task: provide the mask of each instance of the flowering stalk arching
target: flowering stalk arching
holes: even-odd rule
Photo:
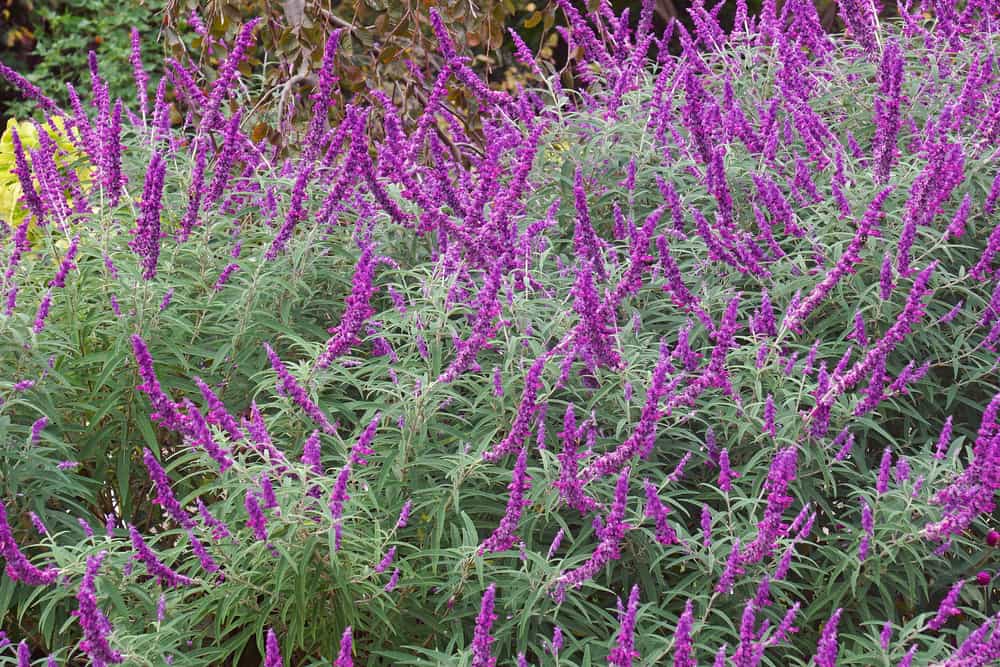
[[[489,552],[503,551],[511,548],[518,540],[514,533],[519,523],[522,512],[532,502],[524,495],[531,487],[531,478],[527,473],[527,454],[528,448],[525,443],[521,450],[514,468],[512,481],[508,486],[510,493],[505,514],[497,528],[493,532],[479,547],[478,551],[479,555]]]
[[[667,520],[669,509],[660,499],[655,485],[645,478],[644,486],[647,502],[644,516],[654,519],[656,539],[660,544],[667,545],[680,543],[676,533]]]
[[[278,376],[280,390],[287,395],[315,422],[327,433],[332,434],[336,432],[336,428],[329,421],[319,408],[309,397],[305,390],[294,377],[269,344],[263,343],[273,369]]]
[[[540,409],[537,401],[538,393],[542,386],[542,374],[550,354],[546,353],[535,359],[525,377],[522,397],[513,423],[507,436],[491,449],[483,453],[483,459],[487,461],[496,461],[521,447],[531,430],[531,422]]]
[[[768,492],[764,516],[759,525],[758,534],[754,541],[746,546],[740,556],[742,564],[758,562],[772,553],[777,539],[784,534],[782,519],[782,515],[794,500],[788,493],[788,486],[796,478],[797,449],[793,446],[781,450],[775,455],[763,488]]]
[[[144,447],[143,454],[143,460],[157,493],[153,501],[161,506],[167,514],[176,521],[179,526],[186,529],[193,527],[194,522],[177,500],[173,492],[169,478],[150,449]]]
[[[628,487],[630,470],[627,466],[622,471],[616,484],[614,499],[609,512],[602,525],[595,532],[600,541],[588,560],[580,567],[562,574],[557,580],[553,596],[557,601],[563,598],[567,587],[579,587],[585,581],[591,578],[607,563],[620,557],[620,545],[625,533],[632,528],[624,519],[628,496]]]
[[[881,210],[893,188],[886,188],[876,195],[859,224],[855,233],[847,248],[834,267],[828,271],[822,281],[815,285],[808,295],[796,304],[794,308],[790,306],[783,322],[783,327],[797,333],[802,333],[802,324],[808,316],[829,293],[845,274],[853,273],[855,267],[861,260],[860,252],[870,235],[876,230]]]
[[[33,586],[41,586],[53,583],[59,575],[59,570],[54,567],[40,568],[34,566],[22,552],[15,541],[8,519],[4,503],[0,501],[0,553],[6,562],[6,574],[11,580]]]
[[[327,368],[334,360],[344,354],[357,343],[364,323],[375,313],[370,302],[378,288],[373,284],[374,272],[378,259],[374,254],[374,244],[369,241],[363,245],[361,254],[357,262],[352,280],[352,290],[346,301],[340,323],[329,332],[334,335],[327,341],[325,351],[317,358],[316,367],[322,369]]]
[[[148,574],[156,579],[159,586],[176,587],[191,585],[195,582],[188,577],[175,572],[163,563],[159,559],[146,543],[136,527],[130,524],[129,529],[132,544],[136,559],[144,564]]]
[[[617,448],[594,459],[580,475],[583,480],[588,481],[611,474],[621,469],[635,456],[648,457],[652,452],[656,437],[657,424],[663,413],[659,407],[660,400],[667,395],[676,383],[672,385],[667,382],[667,374],[674,370],[670,362],[670,350],[665,342],[661,342],[658,361],[653,371],[645,402],[638,422],[629,437]]]
[[[927,628],[931,630],[939,630],[950,617],[961,613],[961,611],[956,605],[959,594],[964,585],[965,580],[959,580],[951,587],[946,595],[942,600],[935,616],[927,623]]]
[[[131,339],[140,377],[144,383],[135,388],[147,394],[154,409],[150,417],[153,421],[161,422],[162,427],[177,431],[182,431],[184,419],[177,409],[177,405],[164,393],[159,383],[153,367],[153,362],[145,342],[139,335],[133,335]]]

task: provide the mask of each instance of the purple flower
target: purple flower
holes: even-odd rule
[[[972,198],[967,192],[963,197],[962,201],[953,218],[946,230],[945,236],[957,238],[963,236],[965,232],[965,227],[971,211]]]
[[[177,500],[172,490],[170,480],[150,449],[144,447],[143,461],[148,471],[157,494],[153,502],[160,505],[168,515],[172,517],[182,528],[189,529],[195,525],[193,521]]]
[[[876,487],[876,492],[880,495],[886,493],[888,489],[889,475],[890,469],[892,462],[892,457],[891,448],[887,446],[883,452],[880,464]]]
[[[152,359],[145,343],[139,335],[133,335],[131,339],[140,377],[144,383],[135,388],[147,394],[154,409],[150,417],[153,421],[158,421],[166,428],[178,431],[182,430],[183,418],[177,410],[177,406],[162,390],[154,370]]]
[[[388,582],[384,588],[385,592],[390,593],[397,587],[400,577],[401,571],[397,566],[394,570]]]
[[[776,409],[772,393],[768,395],[765,402],[764,415],[764,431],[774,439],[776,436],[775,413]]]
[[[395,557],[397,548],[393,545],[386,553],[382,559],[374,568],[374,573],[382,573],[391,565]]]
[[[531,487],[531,477],[526,473],[527,463],[527,444],[521,450],[514,468],[512,480],[508,487],[510,492],[505,514],[497,527],[493,532],[480,546],[478,550],[479,556],[487,552],[503,551],[511,548],[518,539],[514,532],[518,526],[523,509],[530,505],[531,501],[524,495]]]
[[[41,333],[45,327],[45,322],[48,316],[52,299],[52,294],[51,289],[46,291],[39,305],[33,325],[33,331],[37,334]]]
[[[176,587],[194,584],[193,580],[172,570],[163,563],[147,545],[142,536],[134,526],[130,524],[129,528],[131,540],[135,554],[135,558],[144,564],[149,575],[154,577],[161,586]]]
[[[496,589],[496,584],[490,584],[482,598],[480,611],[477,617],[471,649],[472,653],[472,667],[495,667],[497,660],[491,653],[491,645],[496,639],[490,635],[490,630],[497,617],[494,611],[494,601]]]
[[[842,613],[842,609],[838,608],[824,626],[814,659],[817,667],[836,667],[838,651],[837,632],[837,627]]]
[[[343,355],[358,342],[363,325],[374,312],[370,302],[377,289],[373,283],[374,269],[379,259],[374,256],[374,245],[369,242],[364,245],[360,256],[357,262],[352,280],[352,291],[346,300],[344,312],[338,325],[329,331],[334,335],[326,342],[326,350],[317,358],[316,366],[321,369],[326,368],[337,358]]]
[[[956,605],[961,590],[966,580],[959,580],[951,587],[946,595],[942,600],[935,616],[927,623],[927,628],[931,630],[939,630],[950,617],[962,613]]]
[[[631,527],[624,519],[628,495],[629,470],[628,466],[622,470],[616,485],[614,499],[610,510],[602,525],[595,531],[600,541],[588,560],[577,569],[565,572],[559,577],[553,594],[556,600],[563,598],[566,587],[579,587],[585,581],[591,578],[610,561],[620,559],[620,544],[625,534]]]
[[[620,626],[615,647],[610,652],[608,658],[609,665],[617,667],[631,667],[634,659],[639,658],[640,654],[636,651],[634,641],[636,618],[639,602],[639,585],[634,585],[631,590],[626,608],[620,619]]]
[[[793,503],[793,498],[788,493],[788,486],[796,478],[797,451],[794,446],[780,450],[772,461],[764,487],[767,492],[766,505],[763,519],[759,522],[757,538],[746,547],[741,555],[741,562],[746,563],[758,562],[772,553],[776,541],[784,532],[782,521],[783,512]]]
[[[199,377],[194,375],[193,380],[200,391],[209,409],[205,419],[211,424],[215,424],[224,429],[232,441],[242,440],[244,436],[235,418],[229,413],[224,404],[208,384]]]
[[[244,505],[248,515],[247,525],[253,532],[255,538],[259,541],[266,542],[268,538],[266,527],[266,519],[254,491],[246,490]]]
[[[740,564],[740,540],[737,538],[734,542],[732,547],[722,574],[714,589],[716,593],[725,594],[730,594],[736,577],[742,575],[744,571]],[[775,579],[779,578],[776,574]]]
[[[208,423],[197,407],[189,399],[183,398],[182,403],[185,410],[185,415],[182,430],[189,442],[194,446],[201,447],[219,466],[219,470],[222,474],[233,465],[229,450],[219,446],[214,437]]]
[[[693,642],[691,634],[693,626],[693,603],[689,598],[685,604],[685,608],[676,625],[673,641],[673,667],[696,667],[697,664],[693,656]]]
[[[29,517],[31,521],[37,532],[41,535],[45,535],[49,532],[46,527],[38,515],[33,512],[29,512]]]
[[[964,155],[960,144],[932,144],[928,150],[927,164],[914,181],[910,191],[910,195],[903,216],[903,227],[897,248],[896,261],[896,269],[899,275],[906,276],[911,274],[910,263],[910,251],[916,236],[917,227],[922,224],[929,224],[936,214],[940,206],[963,179]],[[970,275],[977,277],[977,271],[974,267]]]
[[[192,551],[198,559],[201,566],[207,573],[211,574],[219,571],[220,567],[211,556],[202,542],[198,540],[193,531],[189,529],[187,532]],[[218,575],[220,580],[224,578],[222,574]]]
[[[115,101],[110,120],[103,125],[101,136],[102,162],[102,184],[108,192],[112,207],[117,206],[123,184],[121,169],[121,118],[123,107],[121,99]]]
[[[284,662],[280,652],[278,641],[273,628],[269,628],[266,639],[266,645],[264,661],[264,667],[284,667]]]
[[[100,553],[87,559],[85,574],[76,595],[79,607],[72,613],[76,618],[81,628],[82,636],[79,647],[89,658],[95,667],[103,667],[108,664],[122,663],[124,659],[121,653],[112,649],[107,639],[113,630],[110,622],[98,606],[95,591],[95,579],[107,552],[102,550]]]
[[[42,431],[44,430],[48,423],[48,417],[43,416],[33,422],[31,429],[30,438],[29,440],[31,444],[37,444],[40,440]]]
[[[879,82],[879,95],[875,101],[875,117],[876,133],[873,143],[875,180],[879,183],[887,183],[897,150],[896,146],[900,125],[901,88],[903,79],[903,59],[900,47],[897,41],[893,39],[887,41],[883,49],[878,78]]]
[[[404,504],[401,510],[394,528],[396,531],[406,527],[412,506],[412,500],[408,499]]]
[[[334,667],[353,667],[352,652],[352,630],[351,626],[347,626],[343,633],[337,659],[334,664]]]
[[[542,385],[541,377],[549,354],[543,354],[534,360],[525,377],[523,392],[516,416],[507,436],[490,450],[483,453],[484,461],[496,461],[508,454],[521,448],[530,431],[530,422],[539,409],[537,402],[537,395]]]
[[[781,621],[773,634],[766,644],[771,645],[775,645],[785,640],[789,635],[798,631],[798,629],[792,625],[801,605],[801,602],[795,602],[792,607],[787,610]]]
[[[53,567],[42,569],[35,567],[21,551],[14,539],[8,520],[4,504],[0,501],[0,553],[6,562],[6,573],[9,578],[33,586],[40,586],[54,583],[60,571]]]
[[[723,449],[719,456],[719,466],[720,470],[718,483],[721,490],[725,493],[729,493],[732,488],[732,481],[741,475],[737,472],[733,471],[730,467],[728,449]]]
[[[669,509],[663,504],[658,495],[656,487],[647,478],[644,482],[644,488],[647,500],[645,516],[654,520],[655,524],[655,533],[657,542],[664,545],[678,544],[679,540],[674,530],[669,524],[667,520]]]
[[[861,260],[860,252],[870,235],[876,230],[883,205],[893,188],[886,188],[877,194],[869,206],[844,254],[839,258],[835,266],[826,273],[824,278],[816,285],[806,297],[789,308],[785,316],[784,327],[801,334],[801,325],[808,316],[828,294],[844,275],[854,272],[854,268]]]
[[[168,306],[171,300],[174,293],[174,288],[170,287],[165,293],[159,305],[159,311],[161,312],[165,310]]]
[[[213,516],[202,500],[199,497],[196,502],[198,509],[203,521],[204,525],[212,531],[212,536],[215,541],[220,541],[230,536],[230,532],[226,524]]]
[[[139,107],[141,115],[145,119],[148,109],[148,75],[145,70],[143,65],[141,56],[140,37],[138,30],[133,27],[131,31],[131,50],[129,59],[133,69],[133,75],[139,99]]]
[[[336,430],[319,408],[309,397],[307,393],[290,372],[269,344],[263,343],[273,369],[277,374],[281,391],[288,396],[315,422],[327,433],[334,434]]]
[[[891,621],[886,620],[882,627],[879,638],[879,645],[883,651],[887,651],[889,646],[893,631],[893,626]]]
[[[58,287],[60,288],[65,286],[65,280],[70,270],[77,266],[73,261],[78,251],[79,235],[73,237],[56,275],[50,283],[50,287]]]
[[[217,280],[213,286],[213,291],[221,291],[224,287],[230,277],[234,272],[238,271],[240,267],[237,263],[229,263],[223,270],[218,277]]]
[[[611,474],[625,466],[627,462],[635,456],[648,457],[652,452],[656,437],[657,422],[663,414],[659,407],[660,400],[669,393],[676,383],[671,384],[667,382],[667,374],[673,370],[670,360],[670,351],[667,345],[661,341],[658,361],[654,368],[639,421],[630,435],[618,448],[598,457],[588,465],[581,475],[582,479],[586,481]],[[723,360],[717,355],[720,350],[724,353],[727,347],[725,340],[720,339],[713,354],[713,363],[720,365]],[[687,394],[675,397],[678,403],[687,400]],[[706,371],[706,376],[715,377],[711,370],[716,367],[710,364],[710,371]]]
[[[212,205],[220,198],[226,187],[232,167],[238,156],[239,128],[242,117],[242,110],[237,108],[228,122],[224,133],[223,144],[219,152],[212,181],[208,189],[205,199],[207,205]]]
[[[41,89],[31,83],[12,69],[0,62],[0,77],[5,79],[25,98],[36,102],[47,112],[52,113],[61,114],[59,106],[56,102],[42,93]]]
[[[942,428],[933,457],[937,460],[943,460],[946,456],[950,447],[951,441],[953,416],[949,414]]]

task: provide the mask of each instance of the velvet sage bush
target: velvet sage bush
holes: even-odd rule
[[[240,68],[258,24],[247,22],[210,83],[175,61],[151,100],[111,100],[95,57],[89,60],[92,90],[65,110],[11,69],[0,72],[39,106],[38,121],[16,123],[5,135],[19,194],[3,221],[0,540],[5,663],[24,664],[499,665],[991,665],[1000,660],[995,499],[1000,486],[1000,168],[1000,10],[991,0],[904,2],[899,20],[878,22],[865,2],[839,2],[847,35],[825,35],[811,0],[767,1],[756,19],[739,3],[736,27],[727,33],[702,2],[692,8],[693,33],[674,21],[664,35],[651,32],[652,1],[633,19],[559,0],[574,69],[587,86],[563,90],[556,72],[515,96],[490,89],[459,55],[438,13],[430,13],[443,67],[421,73],[428,101],[420,120],[405,130],[390,95],[343,104],[334,74],[340,33],[330,34],[300,152],[287,160],[252,136],[255,115]],[[485,142],[474,142],[441,102],[457,87],[478,100]],[[198,112],[172,128],[166,93]],[[647,60],[652,45],[677,36],[683,53]],[[512,35],[520,59],[541,71],[529,48]],[[135,43],[135,79],[145,86],[143,56]]]

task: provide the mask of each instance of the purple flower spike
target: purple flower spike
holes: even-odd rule
[[[725,493],[729,493],[732,489],[732,481],[741,475],[737,472],[733,471],[730,466],[728,449],[723,449],[719,456],[719,464],[720,470],[718,483],[721,490]]]
[[[327,433],[332,434],[336,432],[336,428],[329,421],[319,408],[309,397],[305,390],[292,375],[270,345],[263,343],[273,369],[277,374],[281,390],[287,395],[311,418]]]
[[[471,647],[472,655],[472,667],[496,667],[497,659],[491,655],[491,645],[496,639],[490,635],[490,630],[497,617],[494,611],[494,601],[496,589],[496,583],[489,585],[482,598],[480,611],[477,617],[473,640]]]
[[[480,546],[478,550],[479,555],[489,552],[503,551],[511,548],[518,540],[514,532],[518,526],[523,509],[532,503],[526,496],[526,492],[531,488],[531,477],[526,473],[528,448],[526,444],[521,450],[514,468],[512,482],[507,486],[510,492],[505,514],[497,527],[493,532]]]
[[[935,616],[927,623],[927,628],[931,630],[939,630],[950,617],[961,613],[961,611],[956,605],[959,594],[965,582],[964,580],[958,580],[949,590],[949,591],[943,599]]]
[[[889,474],[892,463],[892,455],[891,448],[887,446],[884,450],[881,460],[876,485],[876,492],[880,495],[886,493],[888,489]]]
[[[98,555],[87,558],[85,573],[77,593],[78,607],[73,613],[81,627],[82,637],[78,647],[88,656],[95,667],[104,667],[109,664],[123,663],[124,659],[121,653],[112,649],[107,639],[113,630],[110,622],[98,606],[95,591],[95,579],[107,552],[102,550]]]
[[[357,343],[364,324],[375,312],[369,303],[378,288],[373,284],[374,272],[378,259],[374,254],[374,245],[368,242],[364,247],[356,265],[352,283],[352,290],[346,301],[344,313],[339,324],[330,331],[333,335],[327,342],[325,351],[317,358],[316,366],[321,369],[327,368],[334,360],[346,353]]]
[[[31,564],[27,557],[22,553],[14,539],[8,520],[4,504],[0,501],[0,553],[6,562],[6,573],[9,578],[33,586],[41,586],[53,583],[60,572],[55,568],[40,569]]]
[[[608,659],[609,665],[616,667],[632,667],[633,661],[641,656],[635,648],[634,640],[636,619],[639,602],[639,587],[635,584],[631,590],[626,609],[622,615],[616,644],[609,654]]]
[[[342,637],[338,656],[333,667],[353,667],[352,652],[352,630],[351,626],[347,626],[344,631]]]
[[[673,667],[698,667],[693,655],[693,642],[691,633],[693,626],[693,603],[689,598],[685,604],[684,612],[678,620],[674,635],[673,656]]]
[[[875,101],[875,116],[876,134],[873,141],[875,180],[880,184],[888,181],[891,168],[897,153],[897,142],[900,125],[901,88],[903,77],[903,60],[901,50],[896,40],[888,40],[884,46],[879,72],[879,95]]]
[[[837,627],[842,613],[842,609],[838,608],[824,626],[818,645],[817,652],[814,658],[817,667],[836,667],[838,652]]]
[[[144,383],[135,388],[147,394],[154,409],[150,417],[153,421],[159,421],[163,427],[173,430],[182,431],[184,420],[177,410],[177,406],[163,391],[159,383],[153,367],[153,362],[144,340],[139,335],[132,335],[132,341],[134,354],[138,366],[139,374]]]
[[[404,504],[400,512],[399,516],[395,525],[395,529],[398,530],[405,528],[408,523],[413,501],[408,499]]]
[[[177,500],[172,490],[170,480],[154,455],[147,447],[143,449],[143,460],[157,493],[152,502],[160,505],[168,515],[176,521],[178,525],[186,529],[193,527],[194,522]]]
[[[266,639],[266,646],[264,662],[264,667],[284,667],[284,662],[280,652],[280,649],[276,635],[273,629],[269,627]]]
[[[194,584],[193,580],[170,569],[158,558],[145,542],[142,536],[134,526],[130,525],[129,530],[136,559],[144,564],[148,574],[156,579],[161,586],[174,587],[184,586]]]
[[[245,496],[245,500],[244,504],[248,515],[247,525],[253,532],[255,539],[262,542],[266,542],[268,538],[266,527],[266,519],[257,497],[252,491],[248,490]]]
[[[667,520],[669,509],[663,504],[658,495],[656,486],[647,479],[643,481],[647,500],[645,516],[654,520],[655,524],[656,541],[663,545],[678,544],[679,540],[674,530],[669,524]]]

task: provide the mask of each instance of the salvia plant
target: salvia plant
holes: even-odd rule
[[[839,2],[847,35],[825,35],[811,0],[767,1],[756,19],[738,2],[736,28],[725,32],[713,10],[695,1],[690,32],[677,22],[654,35],[650,0],[637,19],[558,0],[581,89],[563,89],[556,74],[514,96],[489,88],[459,55],[439,14],[430,13],[444,67],[427,75],[425,113],[405,130],[388,95],[346,106],[330,128],[339,32],[330,35],[299,155],[285,160],[248,133],[255,119],[240,68],[259,24],[244,25],[210,84],[175,62],[149,99],[111,100],[96,57],[88,62],[92,90],[65,109],[9,68],[0,70],[40,111],[30,143],[11,130],[19,212],[2,223],[0,543],[5,664],[346,665],[891,665],[986,666],[1000,661],[995,503],[1000,484],[1000,140],[1000,7],[991,0],[903,2],[899,20],[879,23],[869,2]],[[478,99],[485,142],[472,142],[440,103],[457,86]],[[649,48],[677,36],[684,52],[647,60]],[[196,111],[182,127],[171,127],[169,98]]]

